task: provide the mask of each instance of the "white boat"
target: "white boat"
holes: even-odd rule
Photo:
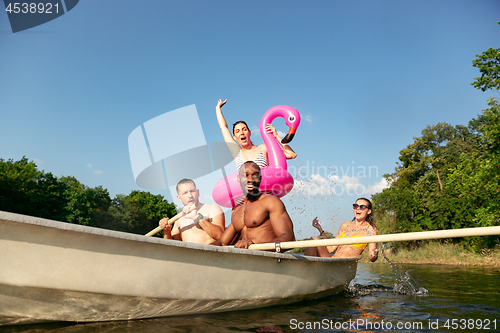
[[[0,212],[0,325],[5,325],[57,321],[86,322],[136,319],[239,310],[284,304],[330,296],[343,290],[355,276],[358,258],[347,259],[306,257],[298,255],[239,249],[182,242],[101,229],[4,212]]]

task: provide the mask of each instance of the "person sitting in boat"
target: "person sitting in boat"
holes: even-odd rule
[[[189,179],[183,179],[176,184],[177,198],[184,206],[183,211],[184,215],[175,223],[173,227],[168,223],[169,218],[165,218],[159,221],[159,225],[164,231],[164,238],[197,243],[209,244],[219,239],[225,229],[225,217],[221,208],[216,204],[204,204],[199,201],[199,192],[193,180]]]
[[[217,118],[224,140],[236,163],[236,168],[238,171],[245,161],[253,161],[261,167],[265,167],[269,165],[268,160],[268,154],[266,145],[262,144],[258,146],[254,145],[251,140],[251,132],[245,121],[238,121],[233,124],[233,136],[229,130],[227,123],[222,113],[221,108],[228,100],[223,101],[219,98],[216,108],[216,112]],[[283,143],[276,130],[270,123],[266,127],[266,131],[273,134],[282,147],[284,154],[287,159],[294,159],[297,155],[288,144]]]
[[[363,198],[358,198],[353,206],[354,214],[355,215],[352,221],[344,222],[341,226],[335,238],[357,237],[377,235],[377,231],[372,213],[372,205],[369,199]],[[336,246],[318,247],[307,248],[304,254],[307,256],[311,256],[330,257],[330,254],[334,252],[333,257],[353,257],[360,256],[366,247],[368,245],[369,247],[369,259],[373,262],[377,260],[378,256],[378,251],[375,243],[369,243],[371,244],[357,244]],[[311,224],[318,229],[322,238],[327,240],[327,238],[319,222],[316,217]],[[311,239],[319,240],[319,237],[312,237]]]
[[[231,223],[222,235],[219,241],[212,245],[221,245],[225,246],[231,244],[240,235],[239,239],[234,246],[237,248],[248,248],[250,244],[265,243],[277,243],[285,241],[294,241],[295,239],[292,222],[283,203],[278,197],[260,192],[259,188],[261,180],[261,171],[259,166],[254,162],[247,160],[240,169],[238,177],[238,181],[242,188],[245,198],[242,204],[234,209],[231,216]]]

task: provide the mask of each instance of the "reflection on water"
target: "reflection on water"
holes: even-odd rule
[[[49,324],[0,328],[0,332],[17,332],[36,333],[40,332],[73,333],[106,332],[112,333],[131,332],[324,332],[394,332],[478,332],[480,326],[491,331],[500,331],[500,305],[498,301],[500,274],[500,269],[452,266],[414,265],[401,265],[401,271],[412,269],[412,278],[424,288],[429,291],[427,295],[419,296],[395,292],[393,287],[397,282],[397,277],[389,264],[359,264],[357,275],[345,293],[321,300],[300,303],[292,305],[237,312],[108,323],[70,324]]]

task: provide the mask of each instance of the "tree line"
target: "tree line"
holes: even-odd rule
[[[74,177],[68,176],[57,178],[52,173],[39,170],[35,163],[24,157],[18,161],[0,159],[0,210],[60,221],[139,234],[144,234],[158,226],[158,222],[161,218],[174,216],[176,212],[176,206],[164,199],[162,195],[154,195],[148,192],[134,190],[128,195],[118,194],[112,200],[108,191],[101,186],[90,188],[81,183]]]
[[[394,173],[384,175],[389,184],[388,188],[372,196],[374,207],[382,233],[412,232],[460,228],[494,226],[500,226],[500,105],[496,99],[492,98],[487,100],[489,107],[466,125],[453,126],[447,123],[440,123],[424,128],[420,137],[414,137],[414,141],[401,151]],[[500,89],[500,49],[490,48],[473,60],[473,66],[480,70],[482,76],[474,78],[473,86],[483,91]],[[494,247],[500,244],[500,236],[489,236],[447,240],[451,242],[460,242],[475,251]],[[402,246],[416,245],[412,242],[400,244]]]

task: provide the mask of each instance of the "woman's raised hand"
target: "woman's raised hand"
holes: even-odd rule
[[[218,108],[222,108],[221,107],[226,104],[227,100],[227,99],[223,101],[220,99],[219,98],[217,105]]]
[[[266,129],[267,134],[268,133],[272,133],[275,138],[279,137],[277,132],[275,128],[272,124],[267,124],[265,129]]]
[[[321,232],[322,232],[322,228],[321,225],[318,220],[317,218],[318,217],[314,218],[312,222],[312,226],[316,228]]]

